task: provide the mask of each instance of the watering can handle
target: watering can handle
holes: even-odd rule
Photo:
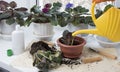
[[[91,12],[92,18],[93,21],[96,26],[95,19],[96,21],[96,19],[94,11],[95,5],[98,4],[94,1],[95,2],[92,2]],[[114,0],[105,0],[108,1],[116,1]],[[105,2],[104,0],[103,2]]]
[[[94,10],[96,3],[97,2],[93,2],[92,5],[91,11],[92,19],[94,23],[95,25],[96,23],[95,22],[96,18],[95,15]]]

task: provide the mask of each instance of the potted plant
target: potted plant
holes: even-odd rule
[[[33,66],[37,67],[39,70],[39,72],[52,72],[50,70],[58,68],[58,67],[63,64],[73,67],[71,66],[81,64],[78,59],[80,58],[76,59],[73,59],[65,58],[61,52],[62,51],[56,50],[58,49],[53,46],[55,45],[50,45],[52,44],[46,41],[45,42],[43,41],[36,41],[38,42],[33,42],[31,45],[30,53],[33,57],[34,62],[33,60]]]
[[[18,8],[17,9],[17,5],[16,2],[12,1],[9,3],[5,1],[0,1],[0,20],[2,24],[2,34],[9,35],[10,35],[13,30],[15,29],[15,25],[18,24],[21,26],[25,26],[25,19],[23,19],[30,15],[27,11],[27,8],[22,7]]]
[[[86,42],[83,38],[75,36],[74,38],[72,35],[72,33],[67,30],[66,29],[63,33],[63,36],[57,40],[58,46],[60,46],[60,48],[64,56],[68,58],[79,58],[82,53],[83,48],[86,43]]]
[[[26,21],[26,23],[28,26],[33,22],[34,23],[33,26],[34,30],[33,28],[34,32],[34,36],[35,35],[41,38],[41,37],[45,38],[43,37],[49,37],[53,36],[53,28],[52,24],[57,22],[55,18],[56,14],[59,13],[59,10],[62,5],[61,3],[57,2],[52,4],[50,3],[45,4],[43,8],[41,9],[40,10],[40,6],[35,5],[31,8],[30,13],[31,11],[31,14]]]
[[[66,6],[64,11],[61,11],[61,13],[57,14],[56,15],[57,18],[56,18],[58,22],[59,23],[54,23],[61,26],[62,27],[63,27],[67,26],[69,31],[73,31],[80,29],[79,27],[81,27],[83,23],[84,25],[88,23],[86,19],[90,18],[88,17],[90,16],[85,16],[85,13],[86,15],[89,10],[84,7],[77,5],[79,6],[73,7],[73,4],[69,3],[66,5]],[[76,28],[77,26],[77,29]]]

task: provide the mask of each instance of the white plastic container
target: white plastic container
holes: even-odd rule
[[[103,47],[104,48],[119,48],[120,46],[120,42],[113,42],[104,37],[96,35],[95,34],[95,38],[99,45]]]
[[[23,53],[25,48],[23,47],[25,47],[24,42],[24,32],[21,30],[19,25],[16,25],[16,27],[15,31],[12,32],[12,48],[14,55],[17,55]]]

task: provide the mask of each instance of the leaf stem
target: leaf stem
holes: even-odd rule
[[[71,43],[72,46],[74,42],[74,36]]]

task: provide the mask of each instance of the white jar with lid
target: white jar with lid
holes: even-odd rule
[[[16,27],[15,31],[12,32],[12,48],[14,55],[17,55],[23,53],[25,48],[23,47],[25,47],[24,42],[24,34],[23,30],[20,29],[20,25],[16,25]]]

